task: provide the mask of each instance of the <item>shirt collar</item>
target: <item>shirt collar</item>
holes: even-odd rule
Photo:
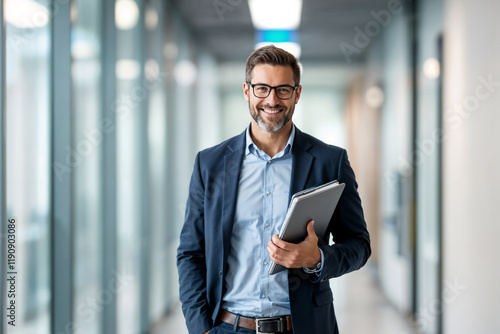
[[[250,128],[251,124],[250,123],[246,130],[246,139],[245,152],[245,156],[247,156],[251,153],[260,151],[259,149],[254,143],[251,137],[250,132]],[[292,124],[292,129],[286,145],[284,150],[284,154],[288,153],[292,154],[292,149],[295,136],[295,126],[296,125]]]

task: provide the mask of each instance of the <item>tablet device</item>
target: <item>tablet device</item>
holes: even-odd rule
[[[293,243],[300,243],[307,237],[307,225],[311,220],[315,220],[314,228],[316,234],[320,240],[326,232],[329,223],[345,186],[346,185],[335,180],[322,185],[304,190],[293,195],[283,224],[280,231],[279,238],[285,241]],[[273,261],[269,270],[269,274],[274,274],[286,269],[284,266],[275,264]]]

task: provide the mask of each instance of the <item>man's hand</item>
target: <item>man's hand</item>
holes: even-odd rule
[[[211,331],[210,330],[205,332],[202,334],[207,334]]]
[[[267,249],[270,255],[271,260],[276,263],[284,266],[287,268],[299,268],[303,267],[307,268],[314,267],[321,259],[321,254],[318,245],[318,239],[314,230],[314,221],[311,220],[307,226],[307,237],[301,243],[297,244],[289,243],[279,239],[278,235],[273,235],[272,240],[268,244]]]

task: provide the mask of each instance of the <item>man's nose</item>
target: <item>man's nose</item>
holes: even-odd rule
[[[271,90],[268,96],[265,100],[265,102],[271,105],[275,105],[280,104],[280,100],[277,96],[276,92],[276,88],[271,88]]]

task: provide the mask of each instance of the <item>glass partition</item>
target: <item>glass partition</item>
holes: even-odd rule
[[[51,171],[50,152],[50,29],[51,13],[45,5],[46,1],[27,1],[5,0],[4,11],[6,42],[6,79],[5,96],[6,118],[6,196],[7,218],[15,220],[15,264],[11,269],[15,278],[15,297],[8,299],[9,304],[14,299],[16,307],[15,327],[7,324],[7,332],[12,333],[33,333],[42,334],[50,332],[50,298],[51,294],[50,275],[50,177]]]
[[[140,128],[141,116],[145,111],[141,109],[145,97],[141,79],[142,74],[141,49],[140,2],[131,0],[117,0],[115,13],[117,30],[116,37],[116,46],[117,60],[116,65],[117,95],[116,100],[117,148],[117,262],[118,270],[124,272],[132,278],[129,283],[118,292],[117,298],[117,332],[121,334],[134,334],[140,332],[141,304],[140,286],[141,260],[140,254],[141,246],[141,199],[144,194],[141,193],[140,142],[141,135]]]
[[[101,61],[101,12],[100,0],[74,0],[72,12],[71,52],[72,56],[72,69],[71,67],[74,130],[72,134],[75,152],[80,157],[80,164],[73,169],[74,183],[74,267],[73,284],[74,288],[73,311],[73,319],[76,330],[83,330],[87,334],[97,334],[101,332],[102,305],[110,298],[109,294],[115,291],[102,289],[101,278],[101,259],[102,249],[101,245],[102,223],[101,212],[102,194],[99,189],[102,179],[101,161],[103,136],[113,136],[114,132],[110,133],[103,123],[100,107],[101,103]]]

